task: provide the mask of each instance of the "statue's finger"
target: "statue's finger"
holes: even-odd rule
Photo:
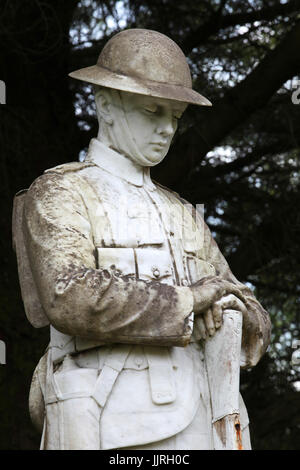
[[[200,335],[202,339],[206,339],[207,335],[207,334],[203,318],[199,316],[197,318],[197,327]]]
[[[219,301],[218,301],[214,303],[212,307],[212,312],[214,323],[215,328],[218,329],[222,324],[223,311],[222,306]]]
[[[246,308],[244,303],[238,298],[235,295],[231,294],[224,297],[217,303],[222,307],[223,311],[225,309],[235,309],[242,312],[245,312]]]
[[[226,289],[226,293],[229,295],[232,294],[239,298],[242,302],[243,301],[245,300],[244,296],[238,287],[236,286],[232,283],[228,281],[224,280],[223,283],[224,288]]]
[[[203,316],[206,329],[209,335],[209,336],[213,336],[215,332],[215,328],[213,316],[212,311],[211,309],[208,309],[204,314]]]

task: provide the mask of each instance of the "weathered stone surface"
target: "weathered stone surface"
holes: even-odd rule
[[[161,70],[157,84],[160,94],[138,88],[121,92],[95,78],[93,83],[106,86],[95,90],[99,129],[98,138],[91,141],[85,162],[75,162],[50,169],[34,181],[29,190],[16,198],[13,229],[23,299],[29,320],[36,327],[50,324],[50,343],[33,376],[29,404],[33,422],[42,432],[41,449],[112,449],[116,448],[165,449],[231,449],[250,448],[249,423],[246,409],[239,393],[239,367],[254,367],[266,350],[270,337],[270,319],[249,288],[234,277],[202,217],[175,193],[151,181],[149,168],[159,163],[166,155],[177,127],[177,121],[190,101],[173,94],[175,85],[180,93],[192,92],[186,79],[179,72],[178,82],[161,84],[165,73],[175,74],[172,68]],[[105,64],[110,61],[108,48],[103,57]],[[139,32],[144,35],[145,44],[153,35]],[[176,61],[183,59],[176,48]],[[85,70],[77,78],[86,79]],[[151,54],[157,54],[157,43]],[[141,53],[149,54],[147,47]]]

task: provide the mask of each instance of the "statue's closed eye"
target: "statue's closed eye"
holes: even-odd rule
[[[145,107],[144,110],[145,111],[150,114],[154,114],[158,111],[158,107],[156,106],[152,106],[154,107]]]

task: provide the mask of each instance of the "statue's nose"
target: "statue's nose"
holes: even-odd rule
[[[167,136],[165,137],[172,135],[174,132],[174,125],[172,117],[172,115],[168,116],[166,115],[161,118],[158,128],[158,132],[162,135]]]

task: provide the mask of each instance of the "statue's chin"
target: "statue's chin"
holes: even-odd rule
[[[164,151],[156,152],[147,152],[146,154],[139,150],[139,154],[137,154],[133,155],[128,153],[123,153],[124,155],[136,164],[143,167],[150,167],[158,165],[165,157],[168,151],[164,149]],[[123,152],[118,151],[121,153]]]
[[[151,167],[159,164],[165,157],[167,152],[165,152],[158,154],[159,153],[155,153],[146,155],[143,156],[143,163],[141,163],[145,166],[151,166]]]
[[[147,163],[145,162],[144,166],[152,167],[157,165],[162,161],[164,157],[161,158],[161,159],[154,161],[150,161],[152,160],[147,159]]]

